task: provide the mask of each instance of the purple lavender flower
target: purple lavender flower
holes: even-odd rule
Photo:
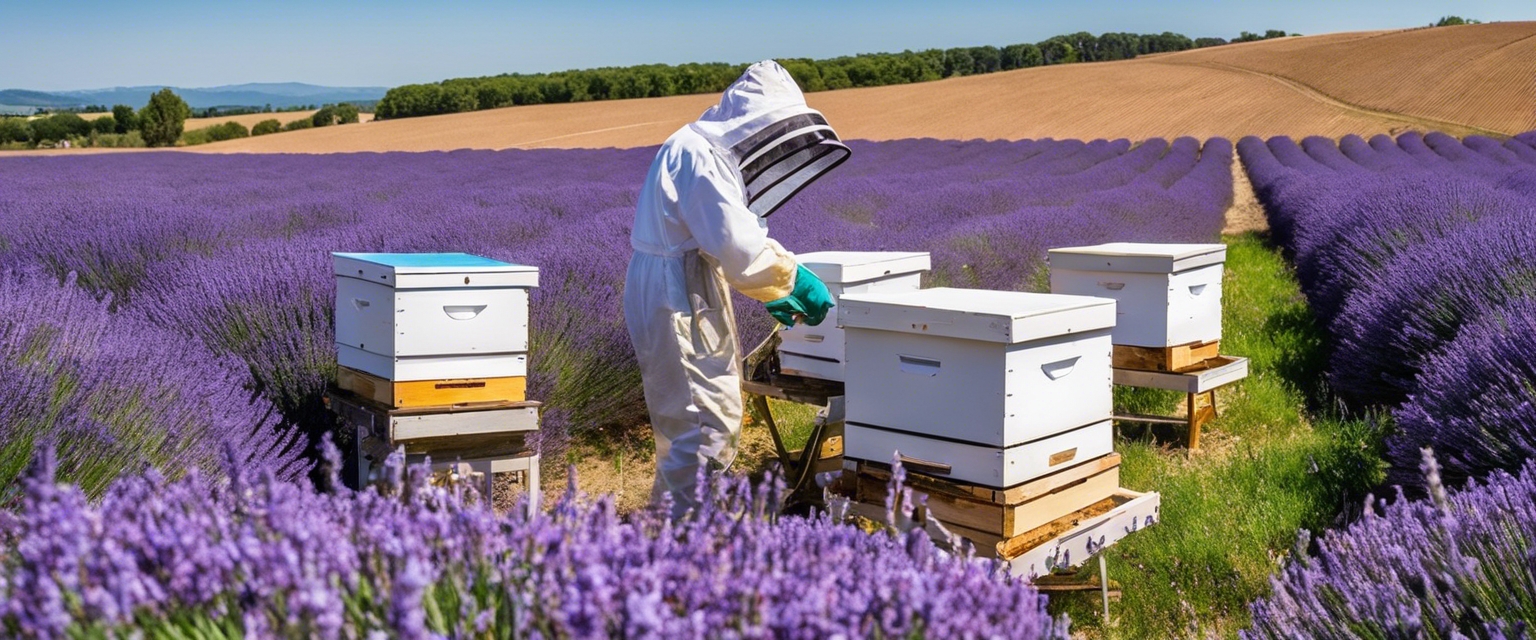
[[[110,312],[110,299],[98,301],[68,278],[63,284],[46,276],[0,271],[0,444],[0,486],[0,503],[13,497],[12,475],[36,445],[48,443],[57,449],[62,477],[81,484],[90,494],[99,494],[118,472],[154,464],[178,474],[190,468],[217,471],[225,442],[231,442],[251,470],[267,469],[289,477],[301,471],[296,449],[278,428],[272,407],[264,400],[254,399],[245,387],[245,368],[231,357],[221,356],[185,336],[129,314]]]
[[[1478,321],[1463,328],[1456,338],[1427,360],[1412,396],[1395,411],[1398,430],[1388,441],[1389,454],[1397,469],[1406,470],[1420,447],[1431,446],[1440,453],[1445,482],[1456,486],[1497,469],[1515,469],[1536,456],[1536,366],[1536,300],[1521,299],[1484,314]],[[1391,479],[1401,484],[1417,484],[1418,476],[1399,470]]]
[[[1536,566],[1531,563],[1536,539],[1536,465],[1527,463],[1517,478],[1498,471],[1483,485],[1474,484],[1439,501],[1409,501],[1399,495],[1397,501],[1372,504],[1363,518],[1343,530],[1330,532],[1317,541],[1315,554],[1306,553],[1305,534],[1294,558],[1272,581],[1273,593],[1252,605],[1253,627],[1241,633],[1244,638],[1526,638],[1536,614],[1530,595],[1536,591]],[[1425,464],[1425,473],[1435,485],[1433,456]]]
[[[28,478],[21,508],[0,524],[0,627],[17,636],[58,636],[88,628],[122,634],[144,621],[198,615],[256,636],[437,637],[473,628],[500,637],[717,637],[721,635],[802,638],[881,636],[1065,638],[1066,622],[1047,615],[1044,598],[1020,579],[1004,577],[988,562],[940,553],[923,534],[874,534],[821,518],[779,517],[783,485],[727,478],[706,482],[703,507],[675,523],[655,509],[620,519],[607,498],[592,502],[572,491],[549,511],[529,516],[520,507],[498,515],[456,488],[433,486],[419,468],[403,474],[409,486],[325,493],[263,473],[230,470],[227,484],[188,476],[171,482],[154,474],[123,477],[93,507],[76,487],[56,485],[46,456]]]

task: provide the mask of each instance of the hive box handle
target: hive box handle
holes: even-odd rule
[[[1206,288],[1208,284],[1200,284],[1196,285],[1191,285],[1188,287],[1189,293],[1193,296],[1200,296]]]
[[[816,334],[806,334],[804,339],[808,342],[816,343],[820,343],[824,341],[824,336]]]
[[[913,458],[902,454],[898,454],[899,459],[904,468],[912,471],[934,475],[949,475],[952,470],[951,465],[947,464]]]
[[[1075,368],[1075,364],[1079,361],[1081,356],[1077,356],[1066,359],[1041,365],[1041,369],[1048,378],[1052,380],[1056,380],[1064,377],[1070,374]]]
[[[355,308],[359,309],[359,310],[367,308],[371,306],[371,302],[365,299],[359,298],[355,298],[351,301]]]
[[[487,308],[487,305],[445,305],[442,310],[450,317],[456,320],[467,320],[472,319],[479,315],[483,310]]]
[[[936,359],[905,355],[899,355],[899,367],[902,372],[907,373],[932,377],[939,374],[941,367],[941,362]]]
[[[1118,282],[1098,282],[1100,286],[1113,291],[1118,291],[1124,289],[1126,283]]]

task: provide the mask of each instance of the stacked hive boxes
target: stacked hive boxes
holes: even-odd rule
[[[359,473],[366,479],[366,465],[400,446],[412,457],[430,456],[437,467],[452,467],[486,476],[487,487],[496,471],[521,471],[531,494],[536,495],[538,456],[526,443],[526,437],[538,430],[538,404],[525,399],[529,338],[529,291],[537,285],[538,269],[460,253],[428,254],[333,253],[337,287],[335,314],[340,394],[332,394],[332,406],[357,432],[356,444],[364,458]]]
[[[1053,293],[1107,297],[1116,300],[1118,320],[1112,338],[1122,359],[1128,354],[1175,351],[1215,355],[1221,334],[1221,279],[1224,266],[1225,244],[1165,244],[1115,243],[1092,246],[1056,249],[1049,252]]]
[[[1041,528],[1094,505],[1117,506],[1119,457],[1113,453],[1111,358],[1111,332],[1115,325],[1115,301],[1096,297],[940,288],[906,293],[844,295],[838,317],[846,332],[847,382],[846,468],[858,469],[857,499],[867,504],[884,501],[884,469],[898,452],[915,490],[927,494],[930,513],[952,530],[1001,555],[1030,549],[1020,541]]]
[[[929,254],[921,252],[818,252],[798,255],[796,259],[825,283],[836,301],[846,294],[909,292],[919,290],[921,274],[930,268]],[[844,381],[844,332],[838,325],[836,317],[832,316],[818,326],[799,324],[780,332],[779,354],[781,371],[788,374],[837,381]]]

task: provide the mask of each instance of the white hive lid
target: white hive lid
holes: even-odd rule
[[[1116,320],[1114,299],[1085,296],[950,288],[934,288],[910,292],[846,294],[839,299],[839,323],[845,328],[865,328],[1005,343],[1009,344],[1112,328]]]
[[[514,286],[537,287],[538,267],[511,263],[465,253],[356,253],[332,252],[334,271],[336,276],[356,278],[401,288],[461,286]]]
[[[795,255],[796,260],[826,282],[845,284],[926,271],[931,268],[930,254],[926,252],[878,252],[826,251]]]
[[[1149,273],[1173,273],[1224,262],[1226,248],[1225,244],[1169,244],[1120,242],[1090,246],[1053,249],[1049,250],[1049,260],[1051,268],[1091,271],[1103,271]]]

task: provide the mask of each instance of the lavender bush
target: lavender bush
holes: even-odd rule
[[[117,310],[191,336],[211,351],[240,358],[250,370],[242,386],[257,390],[289,423],[306,429],[311,446],[330,425],[318,402],[334,373],[330,251],[463,251],[541,267],[541,286],[533,295],[531,396],[545,401],[545,459],[557,460],[570,430],[639,425],[646,418],[620,303],[634,203],[653,149],[307,155],[303,156],[211,156],[173,153],[126,156],[6,158],[0,164],[0,267],[40,269],[60,279],[76,272],[78,285],[98,295],[110,294]],[[935,283],[1015,290],[1036,283],[1047,247],[1113,241],[1213,241],[1230,198],[1230,142],[1181,140],[965,142],[914,140],[881,143],[853,142],[855,158],[772,216],[772,233],[794,252],[840,249],[932,251]],[[737,306],[744,342],[755,345],[772,325],[760,305],[741,299]]]
[[[820,517],[809,519],[774,516],[782,483],[751,486],[741,480],[706,483],[705,507],[679,523],[668,522],[657,509],[620,519],[606,498],[591,503],[572,490],[550,511],[529,516],[519,507],[499,516],[462,485],[432,485],[427,467],[403,468],[397,456],[387,463],[389,485],[353,493],[331,476],[329,494],[234,465],[226,482],[204,482],[195,468],[182,480],[168,481],[154,472],[121,479],[95,504],[75,487],[55,484],[53,460],[45,455],[25,481],[25,495],[16,513],[0,513],[0,628],[10,637],[114,636],[133,632],[158,638],[187,634],[265,637],[451,637],[700,638],[707,637],[1066,638],[1066,620],[1053,620],[1044,610],[1045,599],[1023,581],[998,575],[1001,565],[941,554],[923,533],[873,534]],[[331,469],[339,465],[334,448],[326,447]]]
[[[1395,406],[1415,389],[1415,378],[1423,369],[1423,360],[1451,340],[1466,322],[1509,299],[1536,294],[1536,206],[1519,215],[1499,216],[1474,223],[1430,243],[1421,244],[1381,267],[1382,276],[1360,289],[1344,305],[1332,328],[1336,344],[1331,366],[1335,383],[1349,390],[1352,399],[1376,405]]]
[[[1458,484],[1496,469],[1516,469],[1536,456],[1536,369],[1536,300],[1525,298],[1487,312],[1474,323],[1464,328],[1448,346],[1428,359],[1414,394],[1394,412],[1399,430],[1387,441],[1391,457],[1406,460],[1427,444],[1441,452],[1446,482]],[[1419,479],[1400,472],[1393,479],[1406,485]]]
[[[1305,532],[1289,565],[1272,580],[1274,594],[1253,604],[1253,627],[1241,634],[1247,639],[1468,638],[1509,639],[1529,637],[1536,615],[1536,466],[1528,462],[1517,477],[1498,471],[1483,485],[1474,484],[1449,496],[1440,485],[1433,457],[1426,453],[1425,472],[1432,496],[1431,500],[1382,502],[1347,529],[1328,533],[1317,542],[1316,554],[1308,554]]]
[[[1536,355],[1514,349],[1491,359],[1492,350],[1511,345],[1495,325],[1523,313],[1523,298],[1536,293],[1536,150],[1531,133],[1503,141],[1474,136],[1461,140],[1435,133],[1364,139],[1347,137],[1338,143],[1311,137],[1298,145],[1287,139],[1244,138],[1237,144],[1260,198],[1266,205],[1275,236],[1295,262],[1300,285],[1334,339],[1329,375],[1335,393],[1358,408],[1397,408],[1400,431],[1391,446],[1395,480],[1417,485],[1418,447],[1429,444],[1447,453],[1448,480],[1459,483],[1495,468],[1515,469],[1536,443],[1523,426],[1536,421],[1536,414],[1518,380],[1505,381]],[[1488,367],[1512,366],[1506,375]]]
[[[110,300],[97,301],[70,279],[61,284],[47,277],[0,271],[0,505],[11,502],[18,488],[14,481],[36,446],[61,444],[59,462],[61,476],[80,485],[86,494],[99,494],[117,473],[155,463],[171,469],[217,469],[222,444],[229,443],[247,467],[286,477],[299,471],[298,451],[291,438],[278,429],[278,419],[270,404],[243,390],[244,367],[232,357],[218,355],[185,336],[130,315],[109,312]]]

